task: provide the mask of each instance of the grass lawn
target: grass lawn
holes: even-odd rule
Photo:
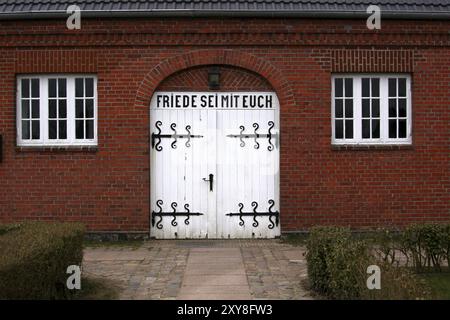
[[[118,299],[120,288],[113,282],[111,280],[99,278],[83,277],[81,283],[81,290],[77,294],[75,298],[77,300],[111,300]]]
[[[432,298],[442,300],[450,300],[450,272],[442,272],[440,273],[428,273],[420,274],[419,277],[425,280],[431,289],[432,291]]]

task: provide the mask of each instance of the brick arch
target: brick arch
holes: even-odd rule
[[[213,65],[217,65],[232,66],[249,70],[259,75],[268,81],[275,91],[283,108],[288,108],[295,105],[295,97],[289,82],[284,76],[281,71],[270,63],[262,59],[250,54],[232,50],[220,49],[214,50],[200,50],[191,52],[166,59],[160,63],[148,72],[140,84],[135,99],[135,107],[148,107],[153,93],[164,80],[174,74],[183,70],[198,66]]]
[[[234,66],[224,65],[216,66],[220,73],[220,88],[216,90],[211,90],[208,83],[208,74],[211,67],[210,65],[205,65],[201,66],[196,66],[188,69],[184,69],[171,75],[160,83],[157,89],[159,91],[169,91],[173,92],[178,91],[201,91],[205,92],[210,91],[222,91],[226,92],[247,91],[274,91],[274,89],[266,79],[255,73],[247,69],[239,68]]]

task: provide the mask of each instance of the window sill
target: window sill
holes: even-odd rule
[[[331,149],[336,151],[343,150],[359,150],[363,151],[374,150],[389,150],[393,151],[398,150],[414,150],[414,146],[411,144],[332,144]]]
[[[88,145],[75,145],[71,146],[16,146],[16,151],[21,152],[38,152],[36,151],[43,152],[62,152],[66,151],[75,152],[97,152],[98,150],[98,146]]]

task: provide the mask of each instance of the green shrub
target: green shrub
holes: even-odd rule
[[[429,297],[429,291],[424,283],[417,278],[410,270],[396,266],[392,261],[392,250],[387,247],[394,242],[394,235],[388,234],[384,241],[379,247],[389,254],[383,255],[375,254],[373,247],[373,242],[352,239],[349,229],[332,227],[316,227],[311,230],[310,237],[307,242],[307,257],[308,274],[311,288],[317,292],[331,299],[423,299]],[[381,275],[381,289],[368,290],[367,285],[368,280],[367,268],[372,265],[380,266]]]
[[[424,271],[426,267],[432,267],[436,270],[440,270],[443,262],[448,259],[448,251],[450,239],[449,225],[428,224],[422,225],[412,225],[406,228],[401,241],[404,249],[403,250],[418,272]]]
[[[62,299],[71,297],[71,293],[66,287],[66,280],[69,275],[65,273],[69,265],[81,265],[83,254],[83,245],[84,227],[77,223],[60,223],[26,222],[12,228],[4,227],[3,230],[11,230],[0,236],[0,273],[0,299]]]
[[[308,277],[312,288],[318,292],[326,295],[330,290],[329,286],[330,278],[330,272],[327,265],[328,261],[327,257],[334,246],[338,243],[347,242],[351,235],[349,229],[340,227],[315,227],[310,230],[310,235],[307,241],[307,256],[306,254],[307,261]]]
[[[450,267],[450,224],[448,224],[444,226],[443,234],[443,238],[442,243],[443,249],[445,256],[445,258],[447,261],[448,266]]]
[[[399,267],[400,262],[398,259],[399,253],[402,252],[402,248],[399,244],[399,240],[401,236],[398,231],[391,230],[383,228],[378,228],[374,233],[372,238],[373,252],[376,258],[384,263],[394,264]]]
[[[326,258],[329,277],[328,290],[328,297],[335,299],[360,299],[362,290],[367,290],[366,283],[367,276],[366,271],[368,266],[374,264],[370,260],[371,258],[368,253],[366,241],[354,241],[348,238],[346,241],[335,243],[330,250]]]

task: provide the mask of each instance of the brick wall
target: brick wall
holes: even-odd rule
[[[149,101],[156,88],[184,90],[186,86],[206,91],[206,65],[221,65],[224,71],[223,87],[246,90],[272,88],[277,92],[281,105],[281,217],[282,231],[304,230],[318,224],[350,225],[356,228],[402,225],[414,222],[450,220],[450,149],[450,23],[441,21],[383,21],[381,32],[365,29],[365,21],[353,20],[265,19],[135,19],[131,20],[83,19],[81,31],[67,31],[63,20],[0,21],[0,132],[3,136],[3,161],[0,165],[0,222],[8,222],[27,219],[84,221],[94,231],[148,231],[149,224]],[[98,74],[98,148],[73,150],[57,149],[23,149],[16,147],[15,108],[15,76],[22,73],[78,73]],[[407,72],[412,74],[413,112],[413,146],[398,148],[331,148],[331,77],[332,72]]]

